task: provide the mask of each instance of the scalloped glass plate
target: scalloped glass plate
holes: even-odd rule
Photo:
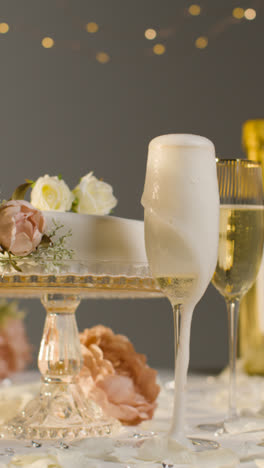
[[[163,297],[150,273],[148,263],[139,263],[113,262],[109,261],[101,262],[82,262],[70,260],[57,265],[52,262],[47,261],[44,265],[35,264],[32,262],[24,260],[23,262],[19,262],[18,265],[22,272],[12,271],[5,269],[0,277],[0,294],[6,296],[15,294],[21,297],[34,297],[43,295],[45,293],[69,293],[69,289],[73,293],[92,298],[132,298],[136,297],[140,298]]]

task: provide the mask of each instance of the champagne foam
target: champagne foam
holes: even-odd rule
[[[174,276],[180,273],[195,273],[199,278],[196,302],[201,298],[211,279],[216,265],[219,225],[219,199],[214,146],[212,142],[204,137],[194,135],[178,134],[156,137],[149,143],[149,149],[145,185],[142,200],[145,211],[145,237],[147,254],[154,276]]]
[[[150,142],[144,191],[142,201],[145,211],[145,239],[147,255],[152,272],[155,277],[175,277],[185,275],[197,276],[196,286],[191,292],[190,297],[184,300],[184,309],[181,322],[180,343],[178,348],[175,375],[175,382],[174,407],[171,428],[168,436],[170,440],[176,440],[189,446],[184,434],[184,424],[185,394],[189,356],[190,329],[194,306],[202,296],[210,281],[215,269],[217,260],[219,225],[219,198],[214,146],[212,142],[203,137],[192,135],[161,135]]]

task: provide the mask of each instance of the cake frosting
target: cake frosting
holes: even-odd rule
[[[54,221],[59,225],[64,226],[59,230],[59,235],[71,231],[71,236],[66,239],[67,247],[74,251],[74,260],[82,262],[90,261],[103,262],[145,263],[147,263],[144,240],[144,222],[142,221],[121,218],[112,216],[89,215],[66,212],[48,211],[43,211],[46,223],[46,232],[51,231],[54,227]]]

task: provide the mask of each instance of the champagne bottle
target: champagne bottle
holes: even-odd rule
[[[244,297],[241,302],[240,311],[240,320],[239,341],[240,355],[243,361],[245,371],[251,375],[255,374],[264,375],[264,258],[262,258],[261,266],[259,272],[256,282]],[[260,162],[262,166],[263,182],[264,185],[264,119],[250,120],[244,123],[242,133],[242,143],[248,159]]]

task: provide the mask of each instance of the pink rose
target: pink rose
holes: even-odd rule
[[[89,329],[85,329],[83,333],[80,333],[80,338],[84,363],[80,376],[80,383],[86,397],[89,397],[102,407],[106,415],[114,417],[126,424],[137,424],[144,420],[152,418],[156,405],[156,400],[160,389],[156,382],[156,378],[157,372],[149,367],[146,363],[146,357],[136,352],[131,342],[125,336],[114,334],[112,330],[101,325]]]
[[[11,200],[4,204],[0,208],[0,245],[5,249],[15,255],[22,256],[28,255],[30,253],[35,250],[41,241],[45,226],[45,219],[41,212],[33,207],[29,202],[21,200]]]
[[[23,370],[31,359],[31,347],[28,342],[25,332],[23,320],[15,318],[8,318],[4,325],[0,327],[0,379],[4,379],[14,372],[18,372]]]

